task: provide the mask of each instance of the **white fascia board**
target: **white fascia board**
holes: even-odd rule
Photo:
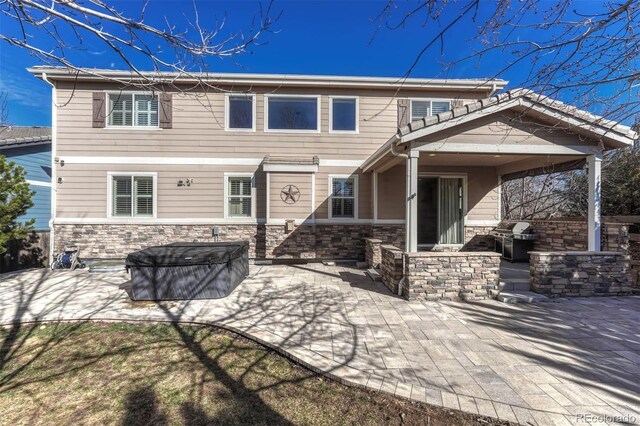
[[[316,86],[334,87],[338,86],[343,87],[426,89],[444,90],[448,89],[485,92],[504,88],[508,82],[500,79],[437,79],[378,77],[315,75],[224,73],[215,74],[203,73],[151,72],[141,72],[142,78],[129,71],[93,69],[84,69],[79,73],[69,71],[65,68],[57,67],[36,66],[26,69],[40,79],[44,72],[50,80],[68,80],[103,81],[107,79],[133,81],[152,80],[161,83],[169,80],[175,83],[196,83],[203,80],[210,84],[231,85],[265,85],[318,87]]]
[[[586,131],[611,142],[625,146],[632,145],[634,140],[629,137],[625,136],[604,125],[578,118],[557,109],[525,99],[522,103],[522,106],[530,109],[538,113],[565,123],[572,127]]]
[[[318,173],[319,165],[310,165],[280,164],[263,164],[263,170],[266,172],[280,172],[303,173]]]
[[[414,149],[423,152],[459,153],[482,154],[501,154],[506,155],[510,154],[537,155],[590,155],[599,152],[596,146],[591,147],[582,145],[543,145],[521,144],[483,144],[461,143],[453,143],[441,141],[422,144]]]

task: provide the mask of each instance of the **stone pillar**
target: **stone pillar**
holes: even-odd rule
[[[366,245],[365,252],[366,261],[368,265],[368,267],[376,269],[380,267],[381,259],[381,250],[380,248],[382,241],[378,239],[372,238],[366,238],[365,241]]]

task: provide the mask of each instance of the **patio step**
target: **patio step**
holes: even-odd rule
[[[530,282],[529,278],[521,278],[523,279],[515,278],[509,278],[500,281],[499,285],[500,291],[530,291]]]
[[[529,303],[548,302],[552,300],[543,295],[529,291],[509,291],[507,292],[502,292],[497,296],[497,300],[506,303],[514,304],[517,303]]]
[[[382,278],[378,271],[372,268],[371,268],[367,270],[366,273],[372,281],[377,282],[381,282],[382,280]]]

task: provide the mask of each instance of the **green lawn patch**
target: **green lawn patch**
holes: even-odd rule
[[[0,329],[0,424],[99,424],[158,425],[166,424],[275,425],[283,424],[338,425],[417,424],[421,425],[500,424],[493,420],[427,405],[407,402],[381,393],[349,387],[317,375],[274,352],[245,338],[215,328],[165,324],[148,325],[103,323],[61,323]]]

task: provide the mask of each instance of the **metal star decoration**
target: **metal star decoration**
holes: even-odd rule
[[[294,185],[287,185],[282,189],[281,194],[281,198],[285,203],[290,204],[294,204],[299,200],[300,196],[300,192],[298,188]]]

